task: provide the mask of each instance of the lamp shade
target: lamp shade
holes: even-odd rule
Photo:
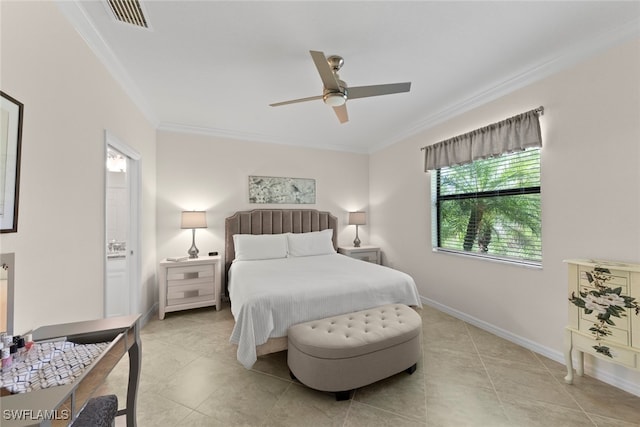
[[[349,212],[348,223],[350,225],[366,225],[366,212],[358,211],[356,212]]]
[[[181,228],[184,229],[207,228],[206,211],[183,211],[181,219]]]

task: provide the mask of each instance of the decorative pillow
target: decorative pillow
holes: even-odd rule
[[[233,235],[235,251],[235,260],[243,261],[250,260],[257,260],[283,258],[287,258],[287,238],[285,234],[266,234],[262,235],[240,234]]]
[[[297,233],[287,233],[288,247],[289,256],[296,257],[330,254],[335,253],[332,241],[333,232],[332,228],[317,232]]]

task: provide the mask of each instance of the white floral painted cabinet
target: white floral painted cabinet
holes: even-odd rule
[[[584,353],[640,371],[640,276],[640,264],[630,264],[607,261],[585,260],[566,260],[568,267],[569,313],[569,323],[565,331],[565,359],[568,371],[565,381],[571,384],[573,380],[573,370],[572,349],[578,352],[576,372],[580,377],[584,373]]]

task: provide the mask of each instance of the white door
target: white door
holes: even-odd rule
[[[114,135],[106,132],[105,213],[105,278],[104,309],[105,317],[111,317],[138,313],[140,288],[139,271],[140,260],[139,247],[139,205],[140,183],[140,157],[135,151],[118,140]]]

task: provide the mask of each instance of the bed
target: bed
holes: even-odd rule
[[[413,279],[403,272],[348,257],[337,253],[337,218],[329,213],[310,209],[290,210],[261,209],[239,212],[225,220],[225,292],[229,295],[235,324],[230,341],[238,346],[237,359],[247,368],[251,368],[260,355],[285,350],[287,329],[294,324],[352,312],[392,303],[421,307],[420,298]]]

